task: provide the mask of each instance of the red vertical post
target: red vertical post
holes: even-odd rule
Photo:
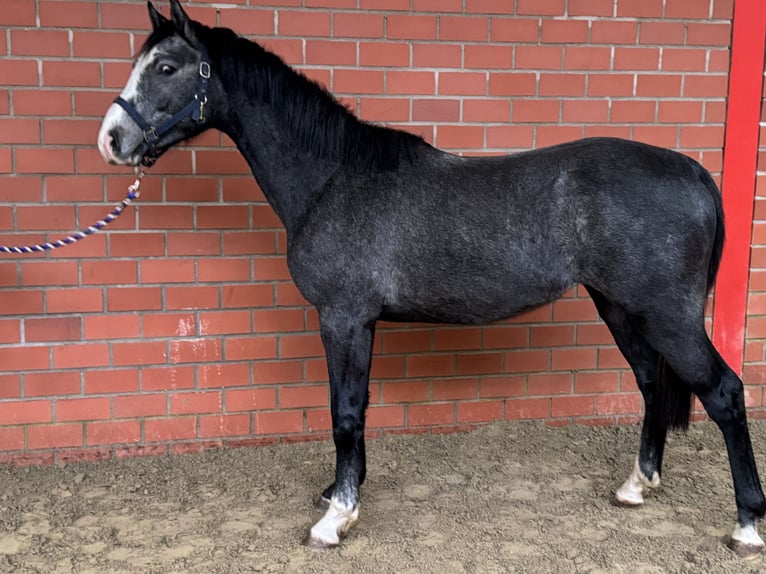
[[[736,373],[742,373],[751,237],[755,191],[761,99],[764,67],[764,49],[766,41],[766,0],[736,0],[734,10],[728,101],[724,149],[722,183],[723,200],[726,223],[726,240],[716,286],[713,320],[715,346]]]

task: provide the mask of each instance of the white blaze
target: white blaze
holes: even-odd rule
[[[121,106],[113,103],[108,109],[102,122],[97,139],[98,148],[104,160],[111,163],[118,163],[111,149],[111,138],[109,133],[115,126],[120,125],[127,121],[131,122],[133,121]],[[142,76],[148,65],[153,59],[156,49],[156,47],[146,53],[141,55],[136,62],[129,78],[120,96],[127,101],[135,100],[139,83]]]

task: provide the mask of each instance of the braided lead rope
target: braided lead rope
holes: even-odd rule
[[[37,252],[43,252],[75,243],[83,238],[100,230],[119,217],[125,209],[136,199],[140,196],[140,184],[145,172],[139,172],[134,183],[128,187],[128,192],[125,198],[108,214],[103,219],[96,222],[92,225],[71,235],[55,241],[28,246],[10,246],[0,245],[0,253],[11,253],[22,254]]]

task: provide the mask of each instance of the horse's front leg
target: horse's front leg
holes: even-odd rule
[[[374,320],[366,323],[339,313],[320,312],[320,330],[327,358],[331,395],[331,409],[334,441],[336,449],[336,473],[334,485],[324,493],[329,496],[329,504],[325,514],[312,528],[308,540],[308,545],[313,548],[329,548],[339,544],[340,539],[359,518],[359,486],[365,472],[364,432],[365,426],[365,413],[368,402],[368,385],[374,327]]]

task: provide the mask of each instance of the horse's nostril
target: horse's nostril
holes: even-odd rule
[[[112,152],[115,153],[119,152],[120,148],[120,136],[117,130],[112,130],[109,134],[110,138],[109,142]]]

